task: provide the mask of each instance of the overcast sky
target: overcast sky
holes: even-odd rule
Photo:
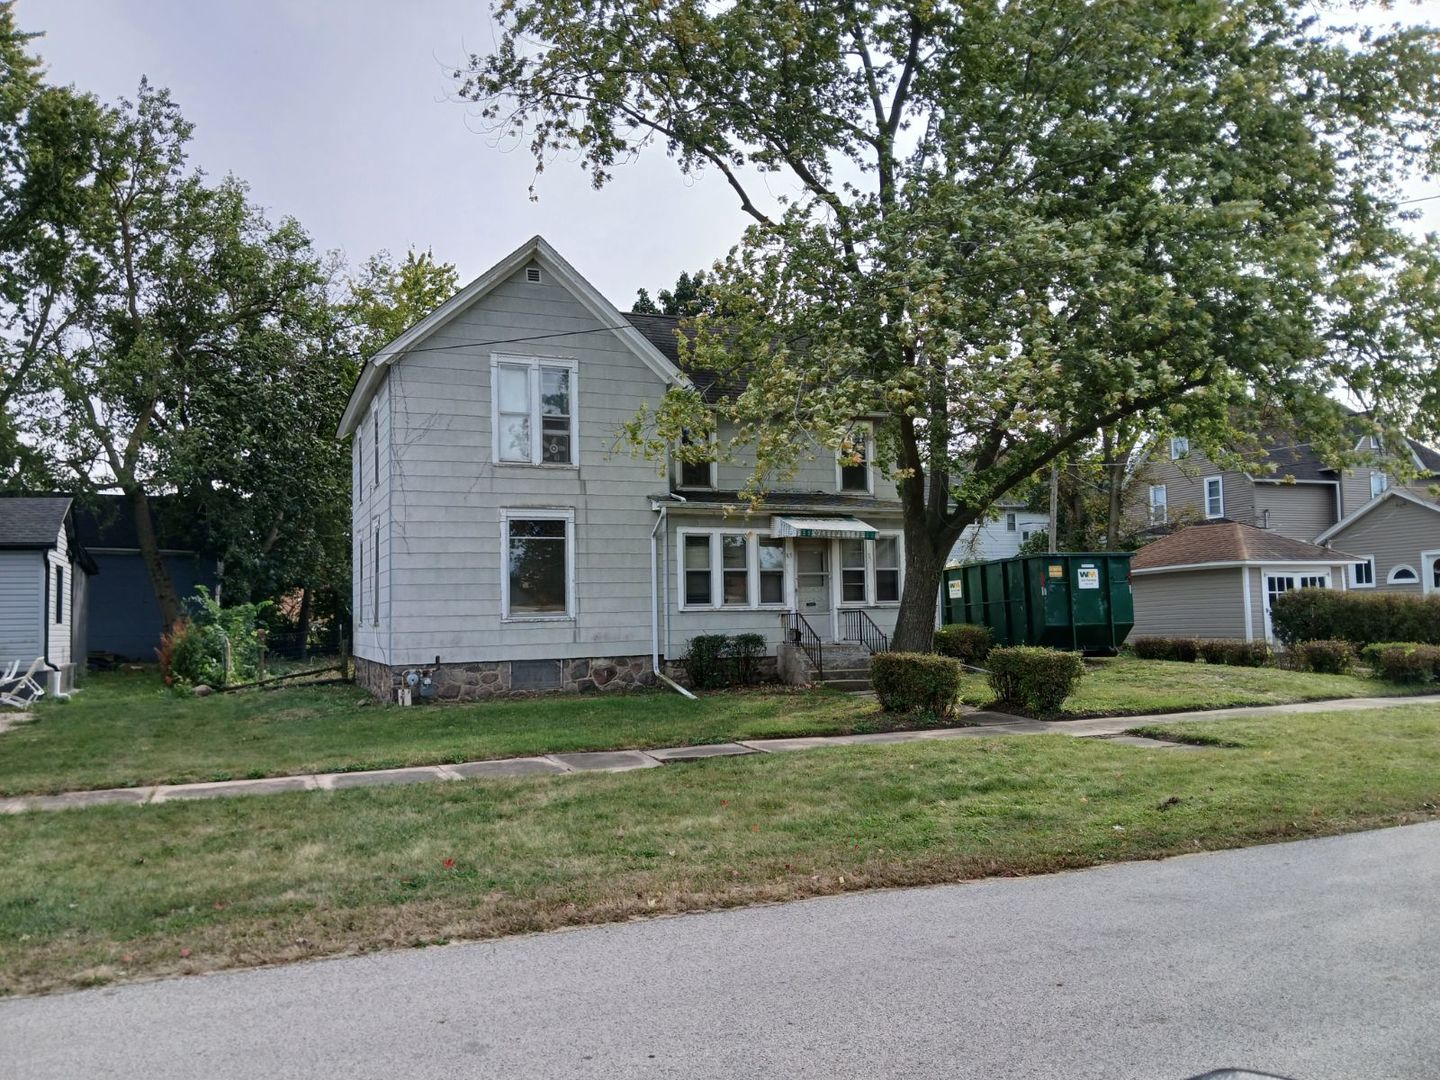
[[[453,67],[469,53],[486,51],[494,39],[486,0],[17,0],[19,25],[46,34],[36,45],[56,81],[73,83],[108,100],[133,94],[141,74],[169,89],[196,129],[191,158],[212,175],[233,173],[250,184],[255,199],[275,215],[297,216],[323,249],[341,249],[354,264],[380,249],[430,248],[469,280],[531,235],[541,233],[623,311],[638,287],[665,288],[683,271],[706,266],[736,242],[746,220],[722,177],[686,180],[658,147],[617,171],[614,183],[594,192],[574,162],[558,160],[540,177],[537,202],[528,197],[534,167],[526,149],[502,153],[478,129],[466,106],[454,100]],[[1425,204],[1425,228],[1440,229],[1439,200]],[[1414,196],[1440,193],[1440,183],[1412,186]]]

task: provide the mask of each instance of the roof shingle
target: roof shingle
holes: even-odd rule
[[[54,546],[73,500],[67,496],[40,497],[32,496],[0,498],[0,548],[46,548]]]
[[[1231,521],[1188,526],[1137,550],[1131,565],[1133,571],[1175,568],[1202,564],[1229,563],[1363,562],[1352,555],[1289,538],[1270,531]]]

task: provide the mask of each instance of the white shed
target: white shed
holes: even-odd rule
[[[95,571],[94,563],[75,539],[71,497],[66,496],[0,498],[0,664],[7,668],[16,660],[24,670],[37,658],[43,659],[48,693],[63,695],[74,689],[77,664],[84,663],[85,619],[88,576]]]

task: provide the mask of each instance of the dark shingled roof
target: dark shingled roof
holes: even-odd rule
[[[1265,449],[1253,474],[1258,479],[1284,480],[1289,476],[1298,481],[1324,481],[1335,482],[1339,479],[1336,471],[1323,463],[1309,443],[1294,445],[1290,444],[1273,446]],[[1265,468],[1268,464],[1273,470]]]
[[[95,496],[76,506],[74,514],[77,534],[82,544],[91,549],[138,550],[139,544],[133,516],[124,495],[107,494]],[[172,505],[173,496],[151,496],[150,502],[157,539],[160,549],[170,551],[196,551],[200,546],[199,531],[181,505]]]
[[[72,502],[69,496],[20,496],[0,499],[0,548],[54,548]]]
[[[732,375],[724,376],[712,371],[691,367],[682,361],[676,334],[677,329],[689,338],[693,338],[693,331],[681,327],[681,320],[675,316],[629,312],[622,316],[629,322],[668,360],[682,370],[700,392],[705,401],[712,403],[744,391],[746,380]]]
[[[1348,554],[1286,537],[1274,532],[1231,521],[1220,521],[1181,529],[1139,549],[1132,560],[1132,570],[1148,570],[1214,563],[1269,562],[1358,562],[1363,561]]]
[[[1423,468],[1432,474],[1440,474],[1440,452],[1415,440],[1407,440]]]

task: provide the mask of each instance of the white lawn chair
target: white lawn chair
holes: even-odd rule
[[[45,693],[43,686],[36,680],[35,675],[45,664],[44,657],[36,657],[23,676],[16,676],[12,673],[18,670],[18,660],[12,667],[6,679],[0,681],[0,704],[22,709],[26,709]]]
[[[3,677],[0,677],[0,687],[14,680],[18,671],[20,661],[17,659],[10,664]]]

